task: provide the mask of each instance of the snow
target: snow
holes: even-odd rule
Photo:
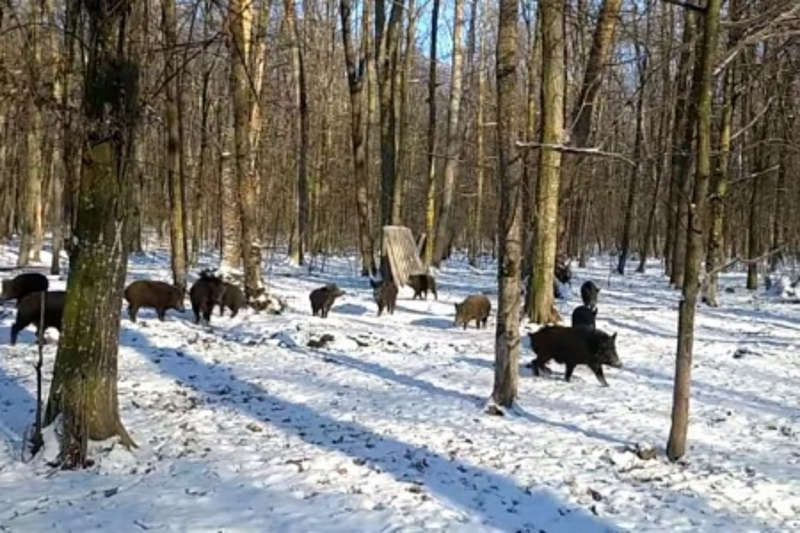
[[[591,278],[600,286],[598,328],[618,333],[617,346],[624,368],[605,370],[610,387],[601,388],[588,368],[578,367],[571,383],[563,382],[563,367],[553,364],[554,376],[535,379],[524,365],[532,358],[526,335],[522,350],[519,403],[503,417],[483,413],[493,382],[494,316],[485,330],[453,328],[453,305],[470,293],[486,292],[496,310],[496,271],[488,259],[480,269],[455,259],[436,272],[440,300],[411,301],[412,289],[402,288],[395,314],[377,317],[367,278],[359,278],[355,258],[328,258],[321,273],[291,265],[285,257],[274,257],[265,272],[270,292],[289,304],[280,316],[243,311],[235,318],[213,316],[211,327],[193,325],[190,312],[169,311],[162,324],[151,310],[142,310],[136,325],[123,312],[119,366],[119,397],[122,420],[140,448],[129,453],[114,440],[91,445],[95,465],[83,471],[56,471],[39,457],[28,463],[20,461],[22,436],[33,419],[35,390],[33,328],[23,331],[16,346],[7,345],[14,304],[7,303],[0,319],[0,492],[0,531],[386,531],[642,531],[784,531],[800,529],[800,339],[800,308],[764,293],[745,291],[741,272],[721,276],[720,308],[700,307],[694,357],[689,450],[684,460],[672,465],[664,456],[671,408],[678,292],[670,289],[655,262],[644,275],[612,276],[602,257],[585,269],[576,268],[568,299],[557,303],[565,319],[579,302],[579,284]],[[131,257],[129,278],[170,280],[168,255],[159,250]],[[326,319],[310,316],[309,291],[331,281],[346,290]],[[45,354],[45,392],[49,386],[57,333],[50,329]],[[326,334],[334,338],[321,349],[306,346]],[[2,248],[0,261],[13,263],[13,249]],[[44,455],[53,455],[54,436],[48,438]],[[64,288],[65,281],[52,278],[52,289]]]

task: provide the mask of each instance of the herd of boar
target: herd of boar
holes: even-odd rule
[[[569,382],[576,365],[588,365],[603,386],[608,386],[602,370],[603,365],[618,368],[622,366],[615,348],[616,334],[610,335],[595,328],[597,301],[600,290],[591,280],[581,286],[582,304],[573,310],[571,327],[548,325],[529,335],[531,347],[537,357],[529,364],[535,376],[550,372],[547,363],[551,359],[566,366],[565,379]],[[17,317],[11,328],[11,345],[15,344],[19,332],[30,324],[35,324],[38,337],[42,301],[44,301],[44,327],[60,329],[65,297],[65,291],[48,291],[48,279],[39,273],[25,273],[2,282],[1,300],[17,300]],[[219,307],[221,316],[228,308],[233,318],[246,304],[246,299],[241,289],[208,271],[203,271],[190,289],[189,294],[195,323],[199,323],[201,319],[208,323],[215,307]],[[130,320],[135,323],[139,308],[154,308],[159,320],[164,320],[166,311],[172,309],[184,313],[184,291],[174,286],[160,281],[138,280],[127,286],[124,292]],[[477,328],[486,327],[491,310],[490,300],[484,294],[473,294],[455,305],[455,326],[466,328],[473,320]],[[346,294],[335,284],[328,284],[311,291],[309,298],[313,315],[326,318],[337,298]],[[386,310],[391,315],[394,311],[399,287],[391,280],[370,280],[379,316]],[[438,300],[435,278],[429,274],[411,275],[407,283],[414,291],[414,298],[426,299],[429,292]]]

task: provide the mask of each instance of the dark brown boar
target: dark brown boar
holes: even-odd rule
[[[42,292],[35,292],[29,294],[18,300],[16,320],[11,329],[11,337],[10,341],[11,345],[15,344],[20,331],[31,324],[35,324],[37,331],[37,336],[44,333],[39,331],[39,327],[41,310],[41,300]],[[45,293],[45,305],[44,322],[45,330],[50,327],[55,328],[60,331],[62,320],[64,305],[65,291],[53,291]]]
[[[529,334],[532,348],[538,357],[531,363],[535,375],[549,371],[545,365],[551,359],[566,366],[565,379],[569,382],[575,367],[579,364],[585,364],[589,366],[603,386],[608,386],[603,373],[602,364],[618,368],[622,367],[615,346],[616,333],[610,336],[601,330],[578,327],[546,326],[533,333]]]
[[[218,277],[203,272],[200,277],[192,286],[190,290],[190,299],[195,318],[195,323],[199,323],[201,316],[207,324],[210,324],[211,315],[215,306],[221,305],[225,289],[224,282]]]
[[[384,280],[376,281],[370,278],[370,284],[373,290],[373,296],[378,306],[378,316],[380,316],[384,308],[386,309],[389,314],[393,314],[395,307],[397,297],[398,289],[392,280]]]
[[[336,299],[345,293],[335,284],[328,284],[312,291],[309,296],[313,317],[318,315],[325,319]]]
[[[408,280],[408,285],[414,289],[414,295],[412,299],[416,299],[418,297],[421,299],[427,299],[427,295],[429,291],[433,294],[436,300],[438,300],[438,295],[437,295],[435,278],[432,275],[426,274],[411,275]]]
[[[18,303],[25,296],[30,293],[47,291],[49,284],[47,278],[43,275],[39,273],[24,273],[18,275],[12,279],[2,281],[2,294],[0,294],[0,300],[17,300]]]
[[[128,310],[129,316],[132,322],[136,322],[137,313],[140,308],[155,308],[159,319],[163,322],[167,309],[174,309],[180,312],[184,312],[184,294],[180,289],[164,282],[149,280],[137,280],[127,286],[124,292],[124,296],[129,305]]]
[[[235,317],[238,313],[239,309],[246,307],[247,302],[243,292],[239,287],[228,282],[223,282],[223,292],[221,302],[219,303],[220,311],[220,316],[224,316],[224,309],[227,307],[231,312],[231,318]]]
[[[491,310],[491,305],[489,300],[484,294],[476,294],[469,296],[459,304],[455,304],[456,313],[455,318],[455,326],[463,325],[465,330],[470,320],[476,320],[476,328],[486,327]]]

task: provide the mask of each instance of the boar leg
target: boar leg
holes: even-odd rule
[[[138,309],[137,307],[130,305],[129,304],[128,313],[131,321],[135,323]]]
[[[575,363],[566,363],[565,379],[568,383],[569,382],[571,378],[576,365]]]
[[[592,370],[600,383],[605,387],[609,386],[604,376],[603,370],[601,364],[593,364],[589,365]]]
[[[157,310],[157,314],[158,318],[160,321],[164,321],[165,317],[165,311],[167,311],[163,308],[158,308]]]

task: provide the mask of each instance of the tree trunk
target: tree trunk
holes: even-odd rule
[[[691,174],[693,162],[691,151],[696,128],[696,103],[687,98],[698,82],[697,75],[699,71],[700,51],[694,50],[694,73],[691,77],[691,85],[685,86],[685,93],[681,85],[686,83],[691,62],[691,48],[701,46],[695,43],[697,33],[695,15],[688,8],[684,13],[684,44],[689,50],[682,51],[679,70],[678,92],[688,96],[683,101],[678,97],[674,130],[676,141],[673,146],[672,169],[673,189],[675,196],[675,217],[673,225],[674,235],[672,247],[670,281],[676,287],[682,287],[686,262],[687,236],[689,205],[693,183]],[[684,58],[687,75],[683,75]]]
[[[724,262],[724,221],[725,203],[728,181],[728,170],[730,158],[731,137],[734,109],[735,69],[734,65],[729,65],[725,73],[724,81],[722,117],[720,132],[718,165],[715,174],[715,181],[710,199],[711,221],[706,262],[706,271],[710,274],[706,283],[704,299],[707,304],[713,307],[717,307],[718,275],[716,268]],[[731,9],[736,9],[734,3]]]
[[[437,62],[438,22],[440,4],[440,0],[433,0],[431,20],[430,54],[429,63],[428,96],[428,125],[427,138],[428,176],[425,209],[425,234],[426,238],[424,263],[427,267],[433,263],[434,257],[436,222],[436,160],[435,153],[437,145],[436,140],[436,84]]]
[[[622,0],[604,0],[600,10],[598,22],[594,34],[592,46],[583,79],[580,94],[576,102],[572,121],[574,125],[571,137],[571,144],[580,147],[587,145],[592,128],[593,109],[597,102],[602,82],[602,74],[608,62],[613,47],[616,25]]]
[[[713,82],[713,70],[717,46],[721,0],[709,0],[705,14],[700,61],[696,64],[699,71],[692,96],[697,105],[697,153],[695,186],[688,220],[686,262],[682,298],[679,308],[678,341],[671,428],[667,448],[667,456],[674,462],[685,454],[688,427],[694,321],[699,290],[701,264],[703,256],[703,238],[708,188],[711,175],[711,137]]]
[[[291,243],[290,257],[297,265],[303,265],[306,246],[308,241],[307,235],[308,223],[308,189],[307,162],[309,121],[306,90],[303,45],[297,25],[293,0],[284,0],[286,30],[290,39],[292,72],[292,77],[294,85],[294,102],[296,109],[295,138],[297,143],[295,152],[296,156],[295,223]]]
[[[356,200],[361,258],[361,276],[367,276],[376,273],[369,224],[368,199],[368,180],[366,154],[366,145],[364,134],[367,125],[363,111],[365,100],[363,93],[364,85],[366,81],[365,58],[360,58],[356,62],[355,48],[352,42],[351,27],[352,0],[340,0],[340,12],[342,24],[342,35],[350,95],[351,117],[351,135],[356,187]]]
[[[452,205],[456,181],[462,136],[459,127],[459,122],[462,93],[463,71],[462,65],[464,52],[462,44],[464,21],[464,0],[454,0],[454,16],[452,45],[453,49],[452,58],[446,139],[444,177],[441,207],[437,223],[435,242],[434,263],[438,266],[445,255],[450,241]]]
[[[381,225],[388,225],[400,222],[392,219],[395,188],[396,156],[396,108],[395,104],[396,86],[397,52],[404,0],[395,0],[392,5],[388,23],[385,23],[385,0],[375,0],[375,25],[376,29],[378,93],[380,117],[381,173]]]
[[[22,181],[21,200],[21,233],[19,253],[17,262],[18,266],[26,266],[32,261],[39,262],[43,230],[42,215],[43,189],[43,138],[44,132],[42,114],[36,99],[40,89],[42,64],[41,51],[41,10],[31,6],[30,13],[31,20],[26,33],[28,51],[26,64],[28,89],[24,98],[25,114],[27,118],[27,128],[24,144],[25,161],[24,166],[25,177]]]
[[[416,7],[416,0],[409,0],[407,11],[407,24],[399,88],[400,98],[398,116],[399,124],[397,173],[395,187],[395,209],[397,213],[392,217],[402,221],[405,218],[408,186],[413,170],[412,138],[410,125],[409,100],[409,80],[415,75],[412,71],[416,51],[415,32],[417,23],[415,11]]]
[[[257,186],[255,174],[250,162],[252,157],[250,112],[251,108],[249,79],[246,69],[251,48],[252,3],[247,0],[230,0],[228,14],[230,61],[230,80],[234,120],[234,162],[240,206],[241,256],[244,269],[245,294],[251,307],[257,310],[263,310],[268,303],[265,297],[265,289],[261,275],[261,245],[259,237],[256,217],[257,209]]]
[[[500,191],[497,233],[498,237],[498,305],[495,339],[495,375],[492,399],[497,405],[510,407],[517,395],[519,349],[520,345],[519,327],[521,244],[521,204],[520,200],[521,176],[521,164],[516,145],[518,132],[516,121],[516,113],[518,52],[517,32],[518,0],[500,0],[496,60],[497,108],[497,141],[499,161],[498,167]]]
[[[476,191],[472,221],[472,235],[469,253],[469,264],[475,268],[478,264],[478,257],[482,251],[483,201],[485,173],[485,145],[484,120],[486,93],[486,69],[485,28],[484,21],[485,5],[481,13],[480,39],[478,65],[478,77],[477,100],[475,125],[476,135]]]
[[[526,149],[523,155],[522,214],[523,275],[529,275],[529,285],[532,284],[533,240],[535,234],[536,214],[535,206],[536,200],[536,187],[534,167],[537,161],[537,152]],[[541,60],[541,31],[540,16],[536,14],[535,23],[532,19],[534,15],[531,11],[526,19],[527,38],[529,49],[527,60],[527,84],[526,105],[525,142],[534,142],[536,131],[536,103],[540,98],[540,88],[536,82],[540,79],[539,67]],[[528,289],[524,306],[527,314],[533,305],[533,291]]]
[[[646,17],[645,42],[643,46],[639,41],[638,31],[634,30],[636,58],[639,74],[638,94],[636,104],[636,117],[634,149],[634,165],[631,170],[621,244],[621,249],[617,269],[619,275],[624,275],[626,264],[630,250],[634,223],[636,219],[635,214],[635,202],[639,177],[642,167],[642,148],[644,132],[644,100],[647,87],[647,70],[649,59],[649,46],[648,42],[650,30],[650,7],[646,6],[647,12]],[[639,10],[634,4],[634,15]]]
[[[171,261],[173,284],[184,292],[186,288],[186,242],[184,230],[185,210],[181,166],[181,139],[179,129],[179,93],[176,55],[177,37],[177,25],[175,0],[162,0],[162,30],[166,46],[165,67],[166,76],[170,78],[166,85],[165,97],[165,121],[167,133],[166,160],[166,167],[170,206],[169,220],[170,224]]]
[[[120,34],[124,35],[128,2],[84,3],[89,21],[89,47],[86,67],[83,111],[86,122],[86,152],[84,156],[76,227],[73,242],[62,327],[45,420],[46,425],[53,422],[59,414],[63,415],[64,428],[61,452],[62,465],[70,467],[86,465],[86,439],[102,440],[118,435],[126,446],[134,445],[119,418],[117,395],[117,359],[122,293],[126,274],[127,252],[124,235],[131,190],[130,181],[124,176],[137,114],[138,66],[133,58],[125,58]]]
[[[540,151],[537,193],[537,216],[533,280],[534,304],[530,310],[529,318],[532,322],[541,323],[556,322],[560,320],[553,301],[553,279],[557,244],[558,212],[561,152],[545,148]],[[564,54],[564,0],[544,0],[539,3],[542,34],[542,143],[547,144],[559,144],[563,141],[564,125],[563,113],[565,89]]]

